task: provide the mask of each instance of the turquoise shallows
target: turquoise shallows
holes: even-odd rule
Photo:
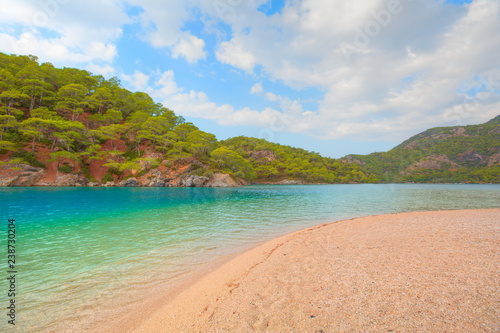
[[[78,322],[103,309],[120,311],[126,302],[116,302],[120,297],[129,301],[140,301],[150,296],[153,290],[183,277],[203,264],[286,233],[322,223],[369,215],[413,211],[484,208],[500,208],[500,185],[323,185],[319,186],[255,186],[219,189],[209,188],[0,188],[0,246],[1,274],[7,277],[7,219],[16,219],[16,289],[17,332],[57,331],[65,325]],[[6,323],[6,308],[9,301],[7,280],[3,277],[0,286],[1,329]]]

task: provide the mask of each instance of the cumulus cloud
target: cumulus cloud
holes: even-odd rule
[[[163,72],[155,71],[150,75],[137,71],[132,75],[122,75],[123,83],[130,89],[140,91],[145,91],[168,108],[183,116],[195,117],[213,120],[222,125],[251,125],[259,127],[266,127],[271,123],[275,123],[277,119],[282,117],[284,113],[269,107],[261,111],[251,109],[247,107],[236,110],[233,106],[228,104],[218,105],[210,100],[209,96],[204,92],[192,90],[184,93],[183,89],[178,87],[173,69]]]
[[[184,57],[190,63],[194,63],[206,58],[205,41],[192,33],[183,29],[187,21],[193,18],[194,12],[193,4],[186,1],[180,1],[170,0],[166,1],[146,0],[129,0],[130,4],[141,7],[144,11],[139,18],[145,31],[141,33],[142,39],[150,43],[153,47],[169,49],[174,58]]]
[[[90,66],[99,66],[109,73],[109,65],[117,55],[117,50],[115,42],[122,34],[121,26],[129,21],[128,16],[123,13],[120,1],[105,1],[91,0],[87,2],[47,1],[26,0],[21,2],[11,2],[0,5],[0,20],[3,24],[0,28],[0,52],[37,55],[42,61],[47,61],[66,66],[81,63],[86,63]]]
[[[206,93],[178,86],[172,70],[145,74],[138,71],[122,79],[133,89],[147,92],[181,114],[214,120],[225,125],[250,124],[268,129],[302,133],[326,139],[351,138],[380,139],[397,141],[430,126],[484,122],[498,114],[500,71],[500,38],[495,38],[500,30],[500,3],[495,0],[474,0],[469,4],[458,6],[436,0],[353,0],[349,1],[297,0],[287,1],[279,12],[269,16],[258,10],[268,0],[196,0],[180,1],[132,0],[46,1],[29,0],[16,2],[0,0],[0,51],[9,53],[36,54],[43,60],[66,66],[76,64],[104,75],[116,73],[113,66],[119,51],[117,46],[125,25],[134,22],[140,27],[135,36],[155,47],[165,56],[184,59],[191,65],[201,62],[208,66],[218,61],[261,81],[249,89],[249,96],[262,99],[270,105],[261,110],[214,103]],[[292,93],[287,96],[264,90],[262,82],[277,82],[298,91],[302,89],[316,89],[323,94],[315,110],[304,110],[303,102]],[[193,21],[204,23],[203,32],[187,30],[187,24]],[[133,18],[126,14],[129,5],[139,9]],[[206,42],[206,35],[215,35],[215,45]]]
[[[121,78],[125,81],[124,83],[134,91],[139,91],[144,92],[151,91],[151,89],[149,85],[149,82],[151,78],[151,76],[136,70],[133,75],[127,75],[123,74]]]
[[[250,91],[251,94],[259,94],[263,92],[264,91],[263,88],[262,83],[258,82],[260,83],[257,83],[253,86],[252,87]]]
[[[255,65],[255,56],[250,52],[246,51],[242,43],[238,39],[234,39],[228,42],[222,42],[216,52],[216,56],[219,61],[250,73],[252,72]]]
[[[190,63],[194,63],[202,59],[206,59],[206,52],[204,51],[205,43],[203,40],[195,36],[189,34],[181,39],[173,46],[172,54],[174,58],[183,57]]]
[[[458,112],[468,106],[459,90],[461,85],[477,77],[487,77],[500,68],[500,38],[490,38],[500,31],[500,3],[492,0],[475,0],[467,6],[456,6],[436,1],[410,1],[354,0],[349,2],[333,0],[326,5],[320,0],[289,1],[279,15],[267,16],[251,10],[238,16],[238,22],[233,24],[233,33],[230,40],[221,42],[217,52],[219,61],[250,73],[259,65],[270,80],[278,80],[295,89],[314,87],[325,91],[324,99],[319,103],[318,112],[296,112],[296,117],[288,122],[287,131],[305,131],[314,136],[331,139],[354,137],[400,140],[415,132],[432,126],[462,123],[478,123],[498,115],[497,103],[498,91],[491,90],[487,93],[488,99],[475,97],[474,111]],[[264,95],[271,102],[279,101],[280,97],[269,92]],[[349,45],[354,49],[347,58],[344,46]],[[449,115],[455,110],[455,116]]]

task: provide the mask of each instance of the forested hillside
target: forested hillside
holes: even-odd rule
[[[482,125],[477,125],[433,128],[412,137],[388,152],[365,155],[348,155],[344,160],[360,164],[364,169],[378,177],[383,182],[429,182],[474,183],[500,183],[500,116]]]
[[[122,87],[119,80],[115,77],[108,80],[84,70],[69,68],[58,69],[48,62],[40,64],[36,56],[20,56],[0,54],[0,186],[27,186],[32,185],[47,186],[100,185],[145,186],[217,186],[227,184],[245,184],[251,182],[278,182],[288,180],[307,183],[334,183],[377,182],[376,178],[365,173],[355,164],[342,162],[302,150],[270,143],[264,140],[239,137],[220,142],[213,134],[204,132],[142,92],[132,92]],[[229,175],[233,182],[229,182],[222,175]]]
[[[269,142],[265,140],[261,139],[242,137],[237,137],[222,141],[223,149],[231,150],[248,161],[254,172],[256,177],[261,181],[266,181],[273,182],[284,179],[298,179],[308,182],[340,183],[359,182],[379,182],[374,176],[368,176],[355,164],[344,163],[334,159],[323,157],[316,153]]]

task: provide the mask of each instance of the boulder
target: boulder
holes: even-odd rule
[[[204,187],[207,182],[210,181],[208,177],[197,176],[193,175],[183,177],[179,183],[179,186],[186,187]]]
[[[205,186],[208,187],[239,187],[238,183],[228,174],[227,174],[218,173],[211,176],[208,182]]]
[[[305,184],[305,182],[300,180],[290,180],[286,179],[277,183],[277,184],[282,185],[301,185]]]
[[[79,180],[78,178],[77,184],[80,184],[82,186],[87,186],[87,185],[89,182],[88,178],[84,177],[85,176],[80,176]]]
[[[100,185],[96,182],[90,182],[86,184],[88,185],[86,186],[91,187],[95,187]]]
[[[164,187],[166,182],[164,175],[157,169],[155,169],[150,171],[145,175],[137,179],[139,186],[152,187]]]
[[[106,187],[113,187],[115,186],[115,182],[113,181],[109,181],[101,186]]]
[[[55,182],[50,185],[51,186],[63,186],[61,187],[68,186],[76,186],[77,180],[78,182],[78,177],[75,175],[67,174],[69,175],[58,175]]]
[[[120,182],[118,186],[125,187],[136,187],[140,186],[140,184],[137,180],[136,178],[132,177],[133,178],[129,178]]]

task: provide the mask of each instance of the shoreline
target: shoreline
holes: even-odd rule
[[[493,225],[497,230],[500,217],[500,209],[484,209],[480,210],[459,210],[427,212],[397,213],[356,218],[328,223],[290,233],[218,260],[208,265],[204,269],[194,273],[175,290],[171,290],[149,303],[155,309],[139,310],[140,315],[117,326],[105,328],[109,331],[145,332],[196,331],[229,331],[253,330],[285,331],[291,329],[308,330],[325,328],[325,332],[340,329],[381,329],[371,321],[342,322],[344,326],[333,326],[335,322],[329,322],[326,309],[336,308],[337,312],[341,308],[333,306],[336,298],[334,294],[324,298],[311,297],[315,293],[324,293],[324,287],[315,291],[310,290],[313,282],[305,283],[297,290],[287,291],[290,304],[274,299],[288,287],[297,288],[297,281],[312,278],[301,270],[295,271],[289,267],[304,265],[309,270],[316,270],[315,264],[330,266],[328,256],[314,262],[304,263],[304,255],[296,252],[312,251],[297,240],[330,237],[341,229],[345,233],[360,237],[361,227],[368,227],[380,231],[380,227],[383,223],[385,231],[390,223],[392,229],[404,233],[422,232],[405,228],[400,222],[410,219],[413,226],[416,220],[424,219],[428,222],[416,222],[421,226],[440,231],[442,239],[451,236],[444,231],[457,225],[478,224],[471,216],[477,216],[483,225]],[[304,299],[309,299],[309,302],[328,301],[333,303],[328,306],[321,307],[304,316],[304,309],[309,308]],[[493,299],[488,301],[498,305],[489,311],[499,316],[499,282],[493,282]],[[330,273],[316,273],[316,279],[320,276],[319,284],[329,285]],[[464,318],[459,326],[441,323],[444,330],[454,328],[472,324]],[[497,232],[489,236],[497,251],[499,242]],[[285,267],[278,267],[284,259],[292,261],[292,265]],[[346,297],[345,290],[338,289],[336,296]],[[493,259],[493,267],[498,267],[499,259],[497,254]],[[288,274],[293,276],[290,281],[278,281]],[[399,329],[406,329],[417,326],[398,324]],[[375,236],[365,236],[365,241],[373,242]],[[322,245],[312,253],[319,257],[323,251],[318,250]],[[350,274],[360,275],[360,271],[350,269]],[[476,236],[475,232],[482,232],[468,228],[469,232]],[[383,285],[383,281],[374,280],[377,285]],[[292,252],[289,248],[292,243],[296,246]],[[401,262],[402,265],[412,264],[406,260]],[[385,232],[378,236],[392,235]],[[271,288],[268,294],[262,291]],[[460,256],[460,252],[455,252],[455,256]],[[455,272],[459,275],[468,272]],[[425,249],[417,249],[426,253]],[[259,310],[257,304],[262,303]],[[238,311],[230,311],[231,307]],[[282,306],[275,308],[278,303]],[[419,237],[420,241],[426,237]]]

